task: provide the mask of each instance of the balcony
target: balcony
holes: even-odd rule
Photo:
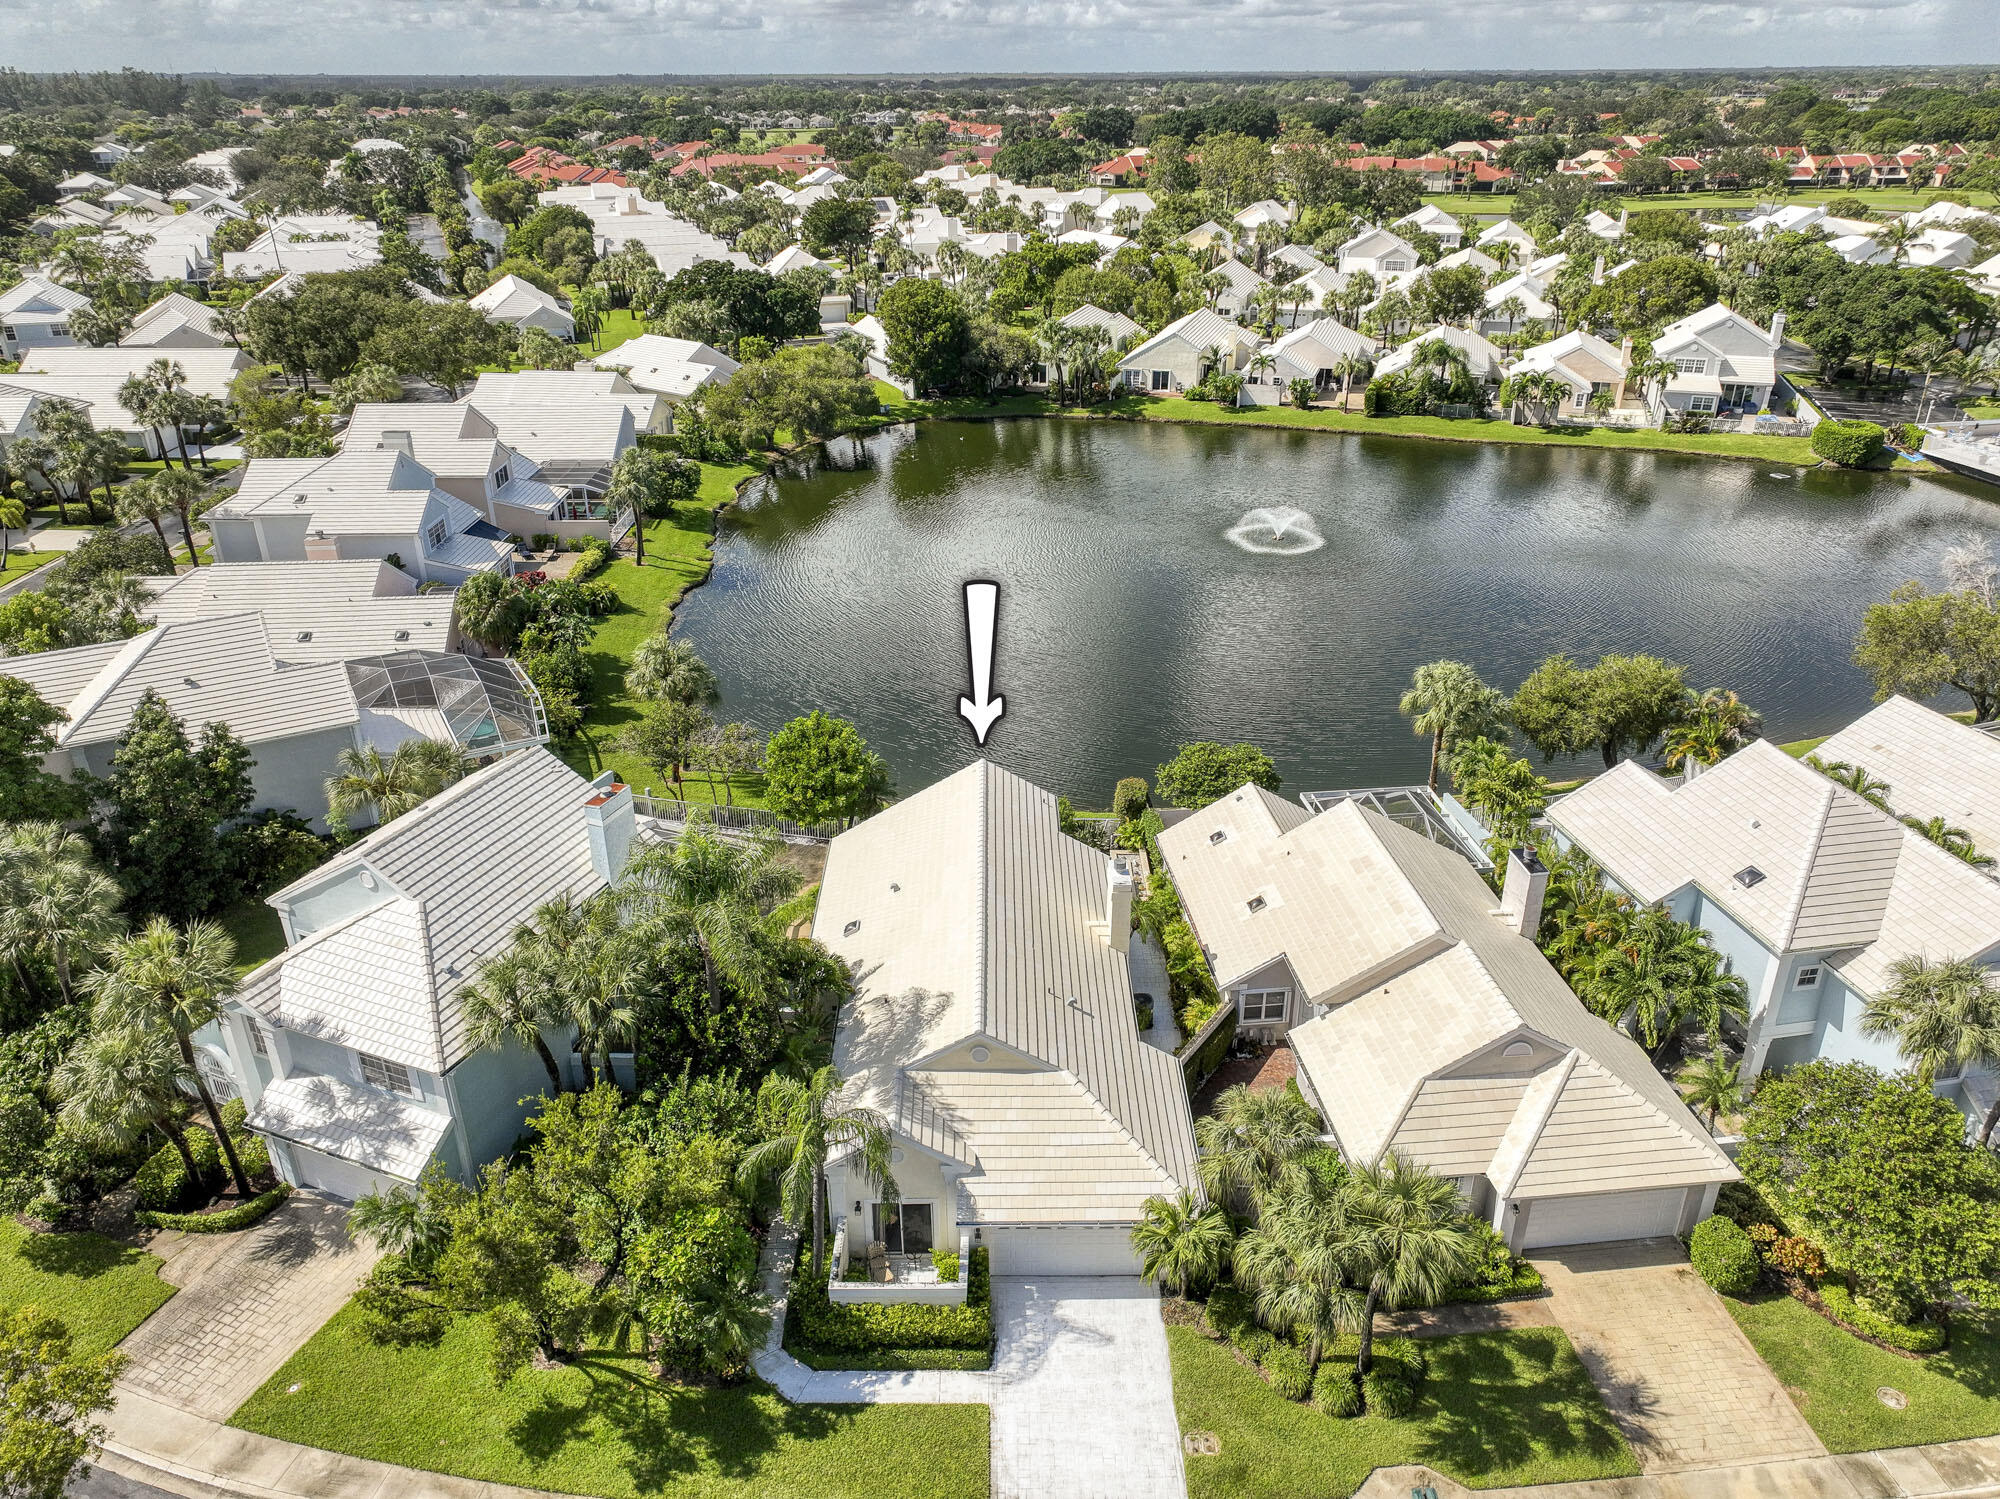
[[[860,1257],[849,1255],[848,1219],[844,1214],[836,1222],[830,1246],[828,1298],[838,1304],[870,1303],[880,1304],[963,1305],[966,1300],[972,1242],[970,1229],[960,1232],[958,1247],[958,1275],[956,1281],[941,1281],[930,1254],[903,1254],[871,1256],[864,1266]],[[867,1279],[849,1279],[850,1267],[866,1268]]]

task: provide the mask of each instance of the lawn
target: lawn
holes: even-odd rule
[[[1168,1327],[1176,1400],[1182,1430],[1211,1432],[1220,1439],[1220,1454],[1186,1459],[1191,1499],[1332,1499],[1352,1493],[1377,1466],[1422,1463],[1442,1470],[1474,1489],[1635,1475],[1640,1468],[1562,1331],[1542,1328],[1426,1340],[1432,1366],[1423,1397],[1409,1418],[1334,1419],[1280,1397],[1229,1346],[1185,1325]]]
[[[988,1414],[985,1406],[792,1406],[759,1385],[709,1389],[666,1386],[649,1378],[631,1355],[593,1352],[564,1370],[523,1372],[496,1392],[487,1370],[487,1335],[481,1322],[457,1322],[436,1347],[381,1347],[359,1336],[352,1306],[339,1313],[236,1412],[231,1424],[278,1438],[376,1460],[482,1480],[619,1499],[640,1494],[685,1499],[879,1499],[886,1472],[907,1499],[982,1499],[988,1492]]]
[[[2000,1329],[1991,1322],[1963,1320],[1954,1323],[1951,1347],[1924,1360],[1899,1356],[1856,1338],[1791,1297],[1776,1295],[1744,1301],[1724,1297],[1727,1306],[1758,1352],[1788,1389],[1812,1428],[1831,1451],[1840,1453],[1935,1443],[2000,1433]],[[1908,1396],[1907,1409],[1891,1410],[1877,1396],[1880,1388],[1893,1388]]]
[[[606,352],[646,332],[645,320],[628,308],[613,308],[605,311],[597,337],[588,342],[588,358]]]
[[[93,1233],[35,1234],[7,1218],[0,1218],[0,1308],[33,1304],[63,1319],[81,1353],[97,1353],[114,1346],[174,1294],[174,1287],[159,1278],[160,1259]]]
[[[1622,197],[1622,206],[1634,212],[1655,209],[1752,209],[1769,202],[1784,205],[1818,205],[1841,197],[1859,197],[1874,210],[1897,211],[1922,207],[1931,196],[1938,195],[1968,203],[1973,194],[1955,194],[1936,188],[1917,191],[1881,188],[1826,187],[1794,191],[1776,189],[1760,193],[1709,191]],[[1470,213],[1495,218],[1512,213],[1514,199],[1512,194],[1426,194],[1423,199],[1456,214]]]
[[[581,739],[558,747],[564,758],[581,773],[592,776],[609,766],[627,784],[669,790],[661,773],[618,750],[613,743],[622,728],[640,716],[641,705],[623,692],[623,674],[639,644],[665,622],[682,596],[709,573],[715,512],[734,498],[736,484],[758,472],[752,465],[703,465],[702,488],[697,502],[678,507],[674,517],[647,522],[645,566],[621,555],[601,576],[619,596],[620,608],[599,623],[588,655],[592,671],[591,703]],[[762,780],[737,777],[731,789],[735,800],[757,803]],[[686,797],[697,802],[711,800],[707,781],[698,778],[685,781]]]
[[[245,974],[282,951],[285,946],[283,927],[276,910],[260,900],[246,899],[228,907],[217,919],[236,943],[236,968],[239,975]]]
[[[53,552],[23,552],[10,550],[0,557],[0,584],[9,583],[55,560],[61,554]],[[19,533],[14,533],[14,537],[18,539]]]

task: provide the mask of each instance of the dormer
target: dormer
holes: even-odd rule
[[[279,892],[268,902],[277,910],[286,934],[288,947],[296,945],[316,932],[341,923],[399,898],[401,894],[388,880],[361,860],[339,865],[322,879],[301,881]]]

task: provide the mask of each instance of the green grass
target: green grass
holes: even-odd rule
[[[1899,1356],[1855,1337],[1789,1296],[1774,1296],[1745,1301],[1725,1297],[1725,1303],[1762,1358],[1788,1388],[1810,1426],[1831,1451],[1840,1453],[1935,1443],[2000,1433],[2000,1329],[1991,1322],[1963,1318],[1953,1324],[1952,1344],[1943,1352],[1922,1360]],[[1898,1412],[1883,1405],[1876,1391],[1887,1386],[1908,1396],[1907,1408]]]
[[[1176,1403],[1183,1431],[1213,1432],[1220,1440],[1220,1454],[1186,1459],[1191,1499],[1335,1499],[1352,1493],[1377,1466],[1424,1463],[1473,1488],[1488,1488],[1635,1475],[1640,1468],[1563,1332],[1542,1328],[1426,1340],[1432,1367],[1419,1404],[1408,1419],[1334,1419],[1280,1397],[1226,1345],[1186,1325],[1168,1327]]]
[[[159,1278],[160,1259],[93,1233],[35,1234],[7,1218],[0,1218],[0,1307],[11,1308],[32,1304],[59,1317],[67,1326],[80,1353],[97,1353],[113,1347],[174,1294],[174,1287]]]
[[[247,973],[283,950],[285,945],[282,923],[276,910],[260,900],[246,899],[228,907],[217,919],[236,943],[236,968],[239,975]]]
[[[1967,204],[1973,195],[1934,188],[1913,191],[1908,189],[1825,187],[1787,192],[1781,188],[1759,193],[1704,191],[1623,197],[1622,206],[1635,212],[1654,209],[1750,209],[1767,202],[1812,206],[1845,197],[1859,197],[1875,210],[1898,211],[1922,207],[1931,196],[1938,195]],[[1426,194],[1423,199],[1455,213],[1471,213],[1497,217],[1512,214],[1514,199],[1512,194]]]
[[[985,1406],[792,1406],[759,1385],[716,1389],[667,1386],[647,1377],[639,1358],[598,1351],[561,1370],[522,1372],[496,1392],[487,1370],[488,1337],[479,1322],[458,1322],[435,1347],[382,1348],[360,1337],[351,1305],[333,1318],[237,1411],[230,1424],[269,1436],[379,1461],[488,1481],[619,1499],[640,1495],[701,1499],[881,1499],[886,1476],[906,1499],[982,1499],[988,1492],[988,1414]]]
[[[8,583],[55,560],[62,554],[51,552],[24,553],[11,550],[0,557],[0,584]],[[18,540],[19,533],[14,533],[13,539]]]
[[[646,332],[645,320],[628,308],[613,308],[605,311],[597,337],[580,346],[591,357],[612,350],[625,342]]]

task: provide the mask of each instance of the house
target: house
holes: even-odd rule
[[[601,370],[617,370],[634,389],[659,395],[671,407],[708,384],[727,380],[741,367],[738,361],[701,342],[645,333],[593,357],[590,362]]]
[[[167,624],[254,611],[262,615],[275,652],[285,664],[309,664],[412,651],[455,653],[459,644],[449,592],[418,593],[416,580],[382,560],[354,560],[213,564],[174,575],[137,580],[153,597],[140,616],[148,624]]]
[[[1271,284],[1268,280],[1240,261],[1230,258],[1217,263],[1212,273],[1222,276],[1227,284],[1215,300],[1215,310],[1227,318],[1239,318],[1248,313],[1259,291]]]
[[[1533,371],[1554,374],[1567,384],[1572,394],[1562,415],[1580,418],[1589,411],[1592,397],[1608,391],[1613,409],[1624,406],[1626,377],[1629,365],[1629,348],[1616,347],[1586,331],[1576,330],[1525,350],[1509,372],[1511,376]]]
[[[69,322],[74,314],[91,306],[91,298],[40,275],[29,275],[0,295],[0,353],[8,361],[19,360],[36,350],[49,347],[72,348],[79,346]]]
[[[1317,251],[1306,245],[1288,244],[1271,253],[1269,259],[1272,266],[1289,266],[1304,275],[1323,268],[1325,263]]]
[[[278,217],[265,232],[240,251],[223,253],[223,271],[226,276],[253,280],[285,273],[335,272],[369,268],[381,263],[380,227],[350,214],[297,214]]]
[[[1132,878],[1112,858],[1060,832],[1056,796],[982,759],[842,833],[829,848],[812,934],[855,971],[858,992],[842,1011],[832,1058],[852,1097],[880,1111],[891,1128],[897,1201],[885,1203],[846,1153],[828,1163],[829,1200],[850,1251],[881,1241],[894,1255],[984,1245],[996,1275],[1136,1273],[1130,1233],[1149,1197],[1199,1191],[1187,1091],[1177,1058],[1140,1038],[1129,957]]]
[[[1552,324],[1560,321],[1559,309],[1546,298],[1546,280],[1532,271],[1524,269],[1493,283],[1486,292],[1478,329],[1483,333],[1501,331],[1512,332],[1525,322],[1538,321]],[[1500,309],[1511,301],[1520,303],[1518,312],[1501,313]]]
[[[662,274],[670,277],[702,260],[717,260],[743,268],[752,268],[750,259],[633,188],[598,182],[560,185],[538,195],[542,204],[560,204],[577,209],[593,221],[596,253],[602,256],[635,241],[647,251]]]
[[[1389,230],[1381,228],[1365,228],[1338,248],[1336,264],[1342,277],[1365,271],[1380,282],[1392,274],[1415,271],[1421,263],[1421,258],[1413,246]]]
[[[1434,204],[1424,204],[1419,209],[1392,222],[1390,229],[1406,229],[1427,233],[1435,238],[1448,250],[1457,250],[1464,240],[1464,229],[1452,214]]]
[[[132,154],[132,148],[115,141],[106,140],[93,145],[88,153],[95,164],[102,168],[109,169],[116,166]]]
[[[1299,367],[1298,377],[1311,380],[1316,391],[1324,391],[1340,381],[1339,369],[1347,359],[1373,360],[1375,353],[1374,341],[1330,317],[1322,317],[1297,327],[1270,345],[1268,351],[1280,360]]]
[[[1824,763],[1860,766],[1887,788],[1880,794],[1895,814],[1925,820],[1941,816],[1947,824],[1967,831],[1980,851],[2000,851],[2000,739],[1900,695],[1890,697],[1821,743],[1813,753]]]
[[[588,519],[602,526],[615,525],[616,517],[601,504],[617,459],[638,440],[632,407],[621,397],[579,389],[564,395],[536,393],[533,387],[497,386],[497,398],[482,403],[470,395],[463,403],[489,420],[502,442],[534,464],[539,482],[565,491],[567,498],[561,513],[564,519]]]
[[[1243,234],[1253,237],[1258,230],[1266,226],[1289,227],[1296,216],[1291,206],[1278,201],[1266,199],[1254,202],[1234,214],[1232,221]]]
[[[1616,241],[1623,238],[1627,228],[1628,214],[1623,208],[1615,218],[1599,209],[1591,209],[1580,222],[1583,228],[1593,236],[1608,241]]]
[[[1078,327],[1089,326],[1103,328],[1109,337],[1113,350],[1121,350],[1144,337],[1144,327],[1128,316],[1084,303],[1058,320],[1064,327]]]
[[[107,348],[47,347],[22,353],[20,372],[5,376],[8,385],[83,405],[96,431],[115,433],[150,458],[161,458],[163,440],[168,452],[185,453],[186,434],[175,431],[162,432],[141,424],[119,401],[119,389],[128,378],[144,374],[155,360],[168,359],[184,377],[183,389],[192,394],[224,399],[234,378],[251,365],[247,355],[235,348],[182,347],[162,352],[153,348],[112,346]]]
[[[177,292],[170,292],[137,314],[131,328],[119,341],[122,347],[158,349],[235,347],[233,341],[215,322],[216,309]]]
[[[1894,1038],[1864,1035],[1861,1022],[1869,1001],[1886,994],[1900,958],[2000,960],[2000,882],[1960,860],[1881,808],[1765,741],[1755,741],[1689,781],[1674,783],[1628,760],[1550,805],[1547,819],[1561,842],[1587,852],[1616,889],[1700,928],[1749,988],[1750,1004],[1743,1069],[1745,1079],[1812,1059],[1864,1062],[1887,1071],[1901,1066]],[[1908,710],[1850,726],[1842,751],[1898,764],[1907,778],[1907,806],[1951,806],[1991,775],[1995,747],[1970,746],[1943,726],[1921,725]],[[1937,1079],[1944,1089],[1991,1099],[1993,1081],[1947,1074]],[[1979,772],[1946,789],[1959,750],[1970,750]]]
[[[481,372],[465,402],[484,411],[495,405],[522,407],[581,402],[616,403],[631,413],[635,434],[661,434],[670,430],[668,402],[657,393],[638,390],[617,369],[580,368],[568,370],[529,370],[513,372]]]
[[[1497,386],[1504,377],[1506,355],[1480,334],[1450,325],[1440,325],[1418,333],[1381,357],[1375,368],[1375,376],[1380,377],[1394,374],[1416,362],[1416,351],[1425,344],[1439,339],[1464,353],[1472,377],[1488,386]]]
[[[512,273],[502,276],[469,300],[470,305],[490,322],[520,329],[535,327],[563,341],[573,340],[575,333],[573,316],[565,303]]]
[[[483,959],[497,953],[544,902],[587,899],[619,876],[635,833],[630,789],[584,779],[540,747],[490,764],[354,844],[306,877],[268,897],[284,928],[286,949],[240,982],[220,1020],[197,1035],[211,1069],[223,1071],[248,1108],[247,1126],[267,1140],[274,1169],[288,1181],[345,1199],[413,1184],[434,1160],[462,1182],[512,1149],[534,1096],[551,1087],[534,1050],[518,1042],[483,1049],[472,1039],[462,1000]],[[550,1029],[544,1041],[569,1082],[581,1081],[570,1037]]]
[[[1148,154],[1145,148],[1134,148],[1119,155],[1091,167],[1086,174],[1091,184],[1107,187],[1121,187],[1144,178],[1148,168],[1147,158]]]
[[[1971,235],[1935,225],[1926,229],[1905,244],[1902,253],[1903,262],[1913,267],[1933,267],[1947,269],[1958,269],[1969,267],[1979,255],[1981,245]]]
[[[113,191],[118,185],[115,181],[93,172],[82,171],[63,178],[55,186],[61,199]]]
[[[1503,218],[1480,232],[1474,242],[1475,247],[1497,254],[1504,248],[1516,259],[1525,262],[1533,259],[1539,254],[1537,241],[1531,232],[1508,218]]]
[[[363,448],[351,446],[330,458],[260,458],[247,461],[237,490],[210,509],[207,518],[218,562],[384,559],[421,582],[456,584],[479,572],[512,573],[514,547],[507,534],[477,509],[439,487],[435,475],[403,447]]]
[[[1364,1165],[1394,1151],[1456,1182],[1468,1210],[1488,1220],[1514,1250],[1685,1233],[1712,1210],[1718,1188],[1739,1174],[1636,1043],[1585,1009],[1529,937],[1539,922],[1546,872],[1516,854],[1497,911],[1491,890],[1461,854],[1349,798],[1316,815],[1252,784],[1168,827],[1158,844],[1219,989],[1245,1032],[1290,1037],[1302,1092],[1320,1110],[1343,1157]]]
[[[1256,336],[1217,312],[1201,309],[1173,321],[1158,333],[1129,350],[1117,365],[1127,390],[1174,396],[1199,383],[1210,369],[1214,351],[1220,351],[1221,366],[1227,371],[1240,371],[1258,351]]]
[[[1720,303],[1668,325],[1654,338],[1653,356],[1674,366],[1675,373],[1645,393],[1650,410],[1701,414],[1736,414],[1761,412],[1767,406],[1777,378],[1775,358],[1784,341],[1785,313],[1777,313],[1768,332]]]

